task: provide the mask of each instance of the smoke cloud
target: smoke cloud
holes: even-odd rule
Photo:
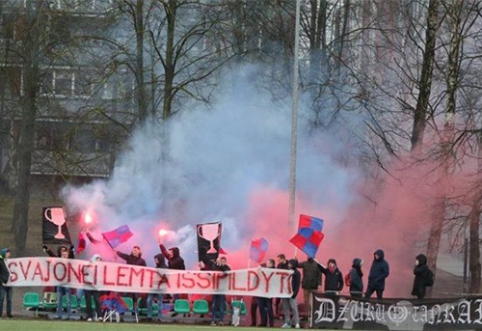
[[[153,266],[153,256],[158,253],[158,231],[163,228],[169,230],[163,240],[168,247],[178,246],[188,268],[197,268],[196,224],[218,221],[222,222],[223,228],[221,245],[226,252],[229,264],[234,268],[244,268],[255,263],[248,263],[250,241],[262,237],[266,238],[270,246],[266,258],[274,258],[281,253],[293,258],[296,249],[287,241],[294,235],[297,224],[290,228],[288,221],[288,204],[291,126],[291,106],[274,101],[247,81],[225,85],[231,88],[212,108],[187,109],[164,125],[152,119],[137,128],[118,159],[111,177],[78,187],[67,186],[61,192],[69,212],[92,212],[97,220],[90,230],[94,237],[127,223],[135,235],[119,247],[119,251],[130,252],[133,245],[139,245],[148,264]],[[387,177],[383,183],[375,183],[363,177],[356,164],[340,162],[348,156],[361,153],[348,142],[353,138],[349,133],[359,128],[357,115],[353,115],[349,122],[346,118],[336,129],[310,130],[309,115],[301,105],[298,138],[297,198],[297,214],[308,214],[325,220],[325,236],[317,255],[318,260],[325,262],[330,258],[336,258],[343,273],[349,272],[353,258],[358,257],[364,259],[365,285],[374,250],[383,248],[392,269],[387,285],[387,295],[409,296],[412,278],[411,273],[415,251],[412,238],[420,235],[420,216],[427,213],[427,203],[420,200],[420,176]],[[86,258],[99,250],[109,259],[115,258],[108,247],[93,244],[87,246]],[[241,75],[228,77],[227,81],[241,80]],[[163,144],[166,131],[169,137],[169,144]],[[305,260],[305,255],[298,251],[298,259]],[[167,162],[162,163],[163,155],[168,155]]]

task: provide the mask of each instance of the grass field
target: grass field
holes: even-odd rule
[[[76,331],[94,331],[98,330],[115,331],[130,331],[134,329],[142,331],[160,330],[167,331],[196,330],[204,331],[217,330],[265,330],[271,328],[260,328],[234,327],[228,326],[218,327],[202,326],[186,324],[171,325],[169,324],[153,324],[117,323],[112,323],[108,322],[104,323],[98,322],[84,322],[56,321],[52,321],[36,319],[14,319],[14,320],[0,319],[0,330],[11,331],[63,331],[67,330]]]

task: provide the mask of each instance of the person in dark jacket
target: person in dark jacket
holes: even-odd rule
[[[279,254],[277,257],[277,262],[276,268],[279,269],[287,270],[288,268],[288,262],[286,259],[286,258],[285,254]],[[275,301],[274,309],[274,313],[275,317],[277,317],[280,310],[280,306],[282,302],[281,298],[276,298]]]
[[[423,299],[426,294],[426,281],[428,277],[429,269],[427,265],[427,257],[423,254],[419,254],[416,258],[414,270],[413,272],[415,276],[413,286],[412,292],[411,294],[415,296],[419,299]]]
[[[340,270],[338,269],[337,264],[335,259],[329,259],[327,268],[321,264],[319,264],[321,271],[325,276],[325,288],[324,286],[325,293],[332,294],[338,294],[342,290],[344,285],[344,281],[343,276]]]
[[[142,257],[142,252],[139,246],[134,246],[130,254],[123,253],[116,250],[115,251],[118,256],[126,261],[126,264],[131,265],[142,266],[146,266],[146,262],[145,261]]]
[[[265,327],[267,322],[266,323],[265,305],[266,303],[263,297],[252,296],[251,308],[251,312],[252,320],[251,326],[256,327],[256,326]],[[259,311],[260,318],[261,320],[261,324],[257,325],[257,312]],[[265,269],[266,265],[267,264],[263,263],[259,266]]]
[[[214,326],[214,325],[223,326],[224,320],[224,315],[226,307],[226,298],[224,294],[216,294],[212,296],[212,318],[211,325]],[[231,270],[227,263],[227,259],[224,257],[219,258],[218,263],[214,265],[213,271],[217,271],[219,272],[226,273]]]
[[[169,269],[178,270],[185,270],[185,266],[183,258],[180,255],[180,251],[178,247],[173,247],[168,250],[166,248],[160,240],[159,245],[160,249],[162,253],[168,261],[167,265]]]
[[[67,252],[68,250],[68,258],[71,259],[75,259],[75,249],[73,245],[70,246],[70,250],[66,245],[61,245],[57,247],[57,251],[55,252],[51,249],[45,244],[42,244],[43,251],[50,257],[53,257],[60,258],[63,252]],[[44,295],[50,295],[57,292],[57,290],[55,286],[47,286],[45,287],[44,288]],[[77,290],[81,293],[82,291]]]
[[[67,316],[68,319],[72,319],[72,314],[71,301],[72,291],[70,287],[58,286],[57,287],[57,314],[55,318],[56,319],[62,319],[63,305],[63,298],[64,294],[66,296]],[[70,254],[68,249],[60,249],[61,253],[59,258],[64,259],[69,259]]]
[[[379,249],[374,252],[374,259],[371,266],[369,275],[368,279],[368,283],[367,290],[365,294],[365,298],[370,298],[375,291],[378,299],[383,298],[383,292],[385,289],[385,281],[389,274],[389,263],[385,260],[384,251]]]
[[[175,270],[185,270],[185,266],[183,258],[180,255],[180,251],[178,247],[173,247],[168,250],[166,248],[163,244],[161,240],[161,238],[159,238],[159,247],[162,253],[165,257],[167,259],[167,263],[168,269]],[[179,298],[179,294],[173,294],[172,296],[173,300],[177,300]],[[171,316],[175,316],[178,314],[174,312]],[[206,266],[211,267],[207,265],[204,266]],[[207,262],[209,261],[204,261]]]
[[[158,314],[157,321],[161,321],[162,317],[162,312],[163,294],[159,292],[157,293],[149,293],[148,297],[147,298],[147,319],[148,321],[152,321],[152,311],[154,298],[157,298],[158,306]],[[166,269],[167,267],[164,256],[162,253],[154,256],[154,258],[155,264],[157,269]]]
[[[50,249],[47,245],[43,244],[42,247],[44,252],[51,257],[61,257],[61,256],[64,251],[68,251],[69,255],[68,256],[69,259],[75,259],[75,248],[72,244],[69,249],[67,246],[62,245],[57,248],[57,252],[56,253]]]
[[[134,246],[130,254],[123,253],[116,250],[114,250],[118,256],[126,261],[126,264],[130,265],[141,266],[146,266],[146,262],[145,261],[142,257],[142,252],[139,246],[135,245],[137,246]],[[125,295],[132,297],[134,305],[134,311],[137,317],[138,306],[137,308],[137,302],[138,294],[133,292]]]
[[[298,307],[296,298],[298,294],[300,287],[300,280],[301,276],[297,268],[298,262],[295,260],[289,260],[288,265],[289,269],[294,271],[291,280],[292,291],[293,293],[290,298],[283,298],[283,302],[284,318],[285,322],[282,326],[282,328],[291,328],[290,314],[293,313],[293,319],[292,321],[295,327],[296,328],[300,328],[299,321]]]
[[[11,253],[10,249],[4,247],[0,252],[0,319],[3,315],[3,307],[5,298],[6,296],[6,312],[8,318],[13,318],[12,311],[12,287],[6,286],[10,278],[10,272],[8,268],[7,261],[10,257]]]
[[[92,306],[92,301],[94,301],[96,314],[99,321],[103,321],[100,299],[100,291],[94,290],[84,290],[87,317],[87,321],[93,321],[95,317],[94,312]],[[102,259],[99,254],[94,254],[91,258],[90,262],[95,263],[100,262]]]
[[[359,258],[355,258],[353,261],[352,268],[350,271],[349,275],[350,279],[350,295],[355,298],[356,297],[362,297],[363,293],[363,273],[361,269],[361,268],[363,261]]]
[[[272,298],[266,297],[259,297],[258,302],[261,320],[261,324],[259,326],[263,327],[267,327],[268,326],[273,327],[274,325],[274,317],[272,305]],[[273,259],[269,259],[267,264],[262,262],[261,267],[264,268],[274,268],[275,266],[275,262]]]
[[[299,263],[297,267],[302,269],[302,274],[301,287],[303,290],[304,307],[308,312],[311,311],[311,299],[312,291],[316,291],[321,284],[322,270],[321,266],[311,257],[306,260],[306,261]]]

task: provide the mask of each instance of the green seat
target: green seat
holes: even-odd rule
[[[53,309],[57,307],[57,293],[55,292],[45,292],[44,295],[42,306],[46,309]]]
[[[240,314],[242,315],[246,315],[247,313],[247,311],[246,306],[244,301],[234,300],[231,305],[232,308],[237,307],[241,308],[240,309]],[[232,309],[231,310],[232,312]]]
[[[186,314],[190,313],[190,305],[188,300],[182,299],[178,299],[175,301],[174,308],[174,312],[178,313],[179,314]]]
[[[133,315],[134,315],[136,319],[136,323],[138,323],[138,314],[137,303],[136,301],[136,306],[134,306],[134,301],[132,297],[122,297],[122,299],[127,307],[127,311],[128,311]]]
[[[86,300],[85,296],[82,296],[79,303],[78,303],[80,308],[84,310],[86,309]],[[95,304],[95,300],[92,299],[91,301],[91,305],[94,310],[96,308]]]
[[[207,301],[205,300],[195,300],[193,306],[193,313],[198,314],[205,314],[209,313],[209,305]]]
[[[40,304],[40,298],[38,293],[34,292],[28,292],[24,294],[23,305],[25,308],[29,308],[33,307],[34,308],[38,308]]]
[[[82,296],[80,301],[79,305],[81,309],[86,309],[86,300],[85,296]]]
[[[40,297],[38,293],[34,292],[28,292],[24,294],[23,304],[24,308],[29,309],[35,308],[36,316],[38,315],[38,309],[40,305]]]
[[[134,310],[134,303],[132,297],[122,297],[122,299],[126,305],[127,306],[127,310],[131,312]]]
[[[142,298],[138,298],[137,303],[137,305],[139,313],[143,314],[147,314],[147,306],[146,307],[142,307]],[[153,311],[156,312],[157,312],[157,308],[158,308],[157,304],[153,303],[152,305],[153,307]],[[147,305],[147,301],[146,304]]]

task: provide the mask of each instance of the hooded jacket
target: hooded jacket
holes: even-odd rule
[[[388,262],[384,259],[384,250],[379,249],[373,254],[379,256],[379,259],[374,259],[371,266],[369,275],[368,280],[368,288],[370,289],[383,291],[385,288],[385,280],[389,275],[389,266]]]
[[[350,293],[353,294],[360,294],[360,296],[363,292],[363,279],[362,281],[363,274],[361,270],[362,260],[356,257],[353,261],[352,268],[350,271]]]
[[[418,260],[419,264],[415,266],[413,272],[415,276],[413,286],[412,292],[411,294],[420,298],[424,298],[426,293],[426,288],[425,281],[428,276],[429,269],[427,265],[427,257],[423,254],[419,254],[415,259]]]
[[[7,268],[5,257],[7,252],[10,251],[8,248],[3,248],[0,252],[0,282],[2,285],[7,283],[9,281],[10,277],[10,273],[8,267]]]
[[[180,270],[185,270],[185,267],[184,260],[181,258],[179,248],[177,247],[173,247],[168,250],[171,250],[173,254],[172,258],[170,255],[168,251],[163,244],[160,244],[159,246],[162,253],[168,261],[168,267],[169,269]]]
[[[322,272],[319,265],[313,258],[309,258],[308,260],[297,264],[297,267],[303,269],[303,275],[301,285],[302,288],[308,290],[316,290],[321,283],[321,278]]]
[[[293,293],[291,298],[296,299],[297,296],[300,288],[300,281],[301,275],[299,271],[297,269],[298,262],[294,259],[289,261],[289,265],[292,267],[289,269],[294,271],[294,272],[292,276],[291,283],[292,291]]]
[[[327,267],[325,267],[320,264],[319,263],[319,267],[321,271],[325,276],[325,292],[331,291],[335,291],[338,292],[342,290],[344,285],[344,281],[343,276],[340,270],[338,269],[337,264],[335,259],[329,259],[328,262],[328,266],[332,262],[335,266],[335,270],[331,270]]]
[[[132,253],[128,255],[128,254],[117,252],[116,254],[127,262],[125,263],[129,265],[146,266],[146,262],[145,261],[142,257],[142,252],[141,254],[140,252],[138,257],[135,257]]]

